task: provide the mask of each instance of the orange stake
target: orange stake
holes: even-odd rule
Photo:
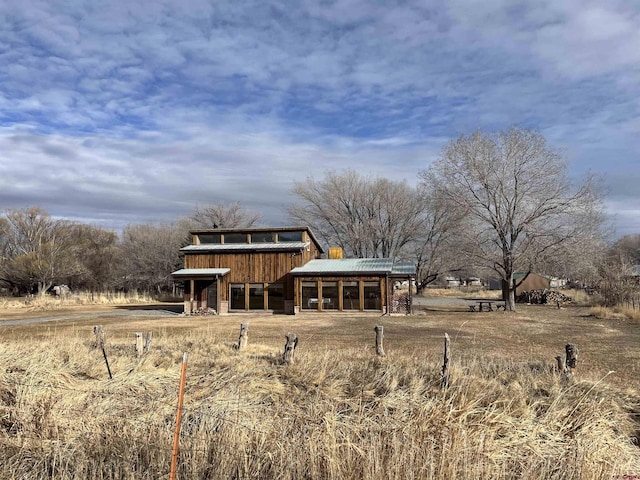
[[[179,392],[178,403],[176,418],[176,425],[175,429],[172,453],[170,476],[170,480],[176,480],[177,462],[181,421],[183,401],[187,360],[187,355],[186,351],[183,355],[183,359],[181,373]]]

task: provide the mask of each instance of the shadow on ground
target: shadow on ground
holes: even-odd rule
[[[181,303],[177,304],[156,304],[122,305],[115,306],[115,309],[121,310],[134,311],[165,311],[170,312],[176,314],[182,314],[184,311],[184,305]]]

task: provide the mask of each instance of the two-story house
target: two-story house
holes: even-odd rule
[[[191,313],[200,309],[212,309],[221,314],[233,312],[262,311],[293,314],[302,311],[364,311],[387,312],[391,303],[392,285],[395,280],[410,280],[415,277],[415,266],[408,264],[395,264],[391,259],[345,259],[339,258],[321,259],[324,250],[309,227],[281,227],[273,228],[218,229],[192,231],[193,244],[180,249],[184,254],[184,268],[172,273],[174,279],[184,281],[185,289],[185,313]]]

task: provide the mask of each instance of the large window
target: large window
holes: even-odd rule
[[[278,235],[278,242],[298,242],[302,241],[302,233],[301,231],[298,231],[294,232],[279,232]]]
[[[318,309],[318,289],[317,282],[313,281],[302,281],[302,309]]]
[[[339,307],[338,282],[333,281],[322,282],[322,310],[337,310]]]
[[[343,310],[360,310],[359,286],[359,282],[355,281],[344,281],[343,284]]]
[[[364,281],[364,310],[382,310],[381,293],[380,282],[376,281]]]
[[[268,286],[268,309],[275,311],[280,311],[284,310],[284,291],[282,283],[273,283]]]
[[[232,284],[231,287],[230,305],[230,309],[235,310],[245,310],[245,284]]]
[[[263,284],[249,284],[249,309],[254,310],[260,310],[264,309],[264,288]]]

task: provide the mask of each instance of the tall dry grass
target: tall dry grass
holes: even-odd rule
[[[599,319],[626,319],[638,322],[640,322],[640,310],[624,306],[609,307],[601,306],[595,306],[589,309],[589,314]]]
[[[117,305],[141,303],[152,303],[158,300],[146,293],[131,292],[127,293],[119,292],[99,292],[95,293],[87,292],[80,292],[78,293],[71,293],[63,296],[41,295],[35,295],[23,297],[0,297],[0,309],[54,310],[66,308],[73,306],[86,305]]]
[[[606,379],[580,379],[570,384],[543,363],[511,362],[475,357],[453,358],[450,389],[440,390],[440,358],[411,350],[376,359],[369,348],[337,348],[328,340],[317,338],[300,343],[294,366],[280,365],[281,345],[253,344],[240,353],[213,328],[185,333],[155,332],[151,352],[140,360],[135,356],[132,335],[107,333],[107,349],[114,379],[109,381],[100,350],[92,349],[90,328],[53,333],[44,341],[29,339],[0,344],[0,479],[76,478],[117,479],[168,478],[182,351],[190,352],[177,478],[441,479],[487,479],[516,478],[539,479],[604,479],[640,473],[639,430],[640,395],[635,391],[624,392],[607,386]]]

